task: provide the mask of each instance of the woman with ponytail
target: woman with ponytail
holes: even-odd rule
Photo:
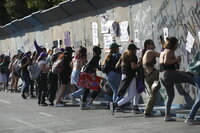
[[[174,84],[179,83],[188,83],[194,85],[195,85],[194,78],[190,74],[176,70],[177,66],[178,63],[179,65],[181,61],[181,57],[180,56],[176,57],[175,54],[175,52],[178,47],[178,39],[174,37],[169,37],[165,43],[164,47],[164,51],[160,53],[160,80],[167,92],[168,97],[165,110],[165,116],[164,121],[175,121],[177,120],[170,115],[171,105],[173,101],[175,95],[174,90]]]
[[[114,102],[116,100],[117,96],[118,89],[121,79],[121,70],[116,68],[115,67],[115,66],[120,58],[121,56],[121,54],[119,52],[119,47],[122,47],[116,43],[112,43],[110,46],[110,51],[106,57],[104,62],[104,66],[107,66],[108,68],[106,73],[105,71],[106,75],[106,78],[113,92],[113,96],[112,101]]]

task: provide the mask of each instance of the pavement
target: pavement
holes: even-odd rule
[[[144,118],[144,114],[138,114],[132,113],[130,107],[124,111],[116,112],[113,117],[110,112],[106,106],[101,106],[106,102],[99,101],[95,101],[96,109],[92,110],[80,110],[78,105],[74,107],[69,101],[65,107],[42,107],[37,105],[37,99],[27,99],[25,100],[20,97],[20,93],[10,93],[0,92],[0,133],[113,133],[111,132],[118,133],[156,133],[189,133],[187,132],[194,133],[199,132],[200,125],[193,126],[189,126],[184,123],[184,118],[179,117],[176,122],[164,122],[162,116],[164,109],[163,107],[156,107],[155,112],[158,116],[151,118]],[[181,112],[180,114],[188,114],[187,109],[186,111],[173,109],[177,115]],[[140,104],[140,108],[143,110],[144,106]]]

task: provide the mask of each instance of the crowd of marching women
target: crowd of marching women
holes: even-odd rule
[[[27,100],[27,96],[38,99],[37,103],[41,106],[50,106],[61,107],[65,106],[63,100],[67,95],[73,103],[79,102],[75,99],[80,98],[80,108],[81,110],[94,109],[93,101],[95,100],[101,90],[100,83],[101,78],[97,74],[98,70],[104,73],[110,89],[113,92],[109,102],[109,107],[112,115],[114,115],[114,111],[133,100],[133,110],[136,112],[141,112],[138,106],[140,95],[146,87],[149,93],[149,97],[144,112],[145,118],[155,116],[152,112],[156,101],[156,96],[162,84],[166,90],[168,97],[166,105],[164,121],[177,121],[170,113],[171,106],[175,95],[174,92],[174,84],[179,83],[188,83],[194,85],[199,89],[200,85],[200,52],[197,52],[194,58],[188,67],[189,72],[180,71],[178,67],[181,61],[181,56],[175,56],[175,52],[179,45],[177,37],[168,37],[166,42],[161,41],[162,47],[163,48],[161,52],[156,52],[153,40],[149,39],[144,42],[144,48],[141,57],[137,57],[137,50],[139,50],[133,42],[129,44],[126,51],[122,54],[118,51],[121,46],[114,42],[110,46],[110,51],[105,58],[102,66],[100,62],[102,50],[99,46],[93,46],[93,55],[91,59],[87,59],[87,48],[81,46],[76,53],[72,47],[60,48],[54,46],[51,50],[47,51],[46,48],[39,46],[35,40],[34,43],[36,50],[35,52],[26,51],[26,52],[15,55],[11,58],[3,54],[0,57],[0,83],[4,89],[1,90],[8,92],[20,92],[22,98]],[[188,124],[195,124],[199,123],[195,119],[195,115],[200,106],[200,91],[198,91],[198,97],[192,108],[188,117],[185,122]],[[159,61],[159,70],[155,66],[157,57]],[[20,87],[18,84],[19,79],[21,79],[22,83]],[[91,96],[89,95],[91,90],[93,90]]]

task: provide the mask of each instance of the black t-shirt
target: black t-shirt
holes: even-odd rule
[[[86,68],[85,68],[84,72],[91,73],[96,73],[96,69],[101,67],[99,65],[99,60],[102,58],[98,55],[94,55],[92,59],[86,64]]]
[[[136,55],[130,56],[128,54],[124,54],[126,55],[123,55],[122,60],[123,65],[122,68],[122,73],[128,75],[136,76],[136,73],[137,69],[133,70],[131,67],[131,63],[137,63],[138,61],[138,59]]]
[[[24,57],[23,57],[21,61],[21,65],[22,65],[26,64],[29,59],[30,58]],[[22,67],[21,71],[22,69],[22,72],[28,72],[27,67],[29,66],[27,65],[23,67]]]

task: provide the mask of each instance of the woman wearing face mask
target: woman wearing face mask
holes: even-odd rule
[[[164,50],[160,55],[160,80],[167,92],[168,98],[166,105],[165,112],[165,116],[164,121],[173,121],[177,120],[170,115],[171,105],[173,101],[174,97],[174,84],[179,83],[189,83],[193,85],[196,85],[192,76],[186,73],[178,71],[176,69],[177,64],[180,64],[181,60],[180,56],[176,57],[174,52],[175,52],[179,44],[178,43],[178,39],[174,37],[168,37],[166,42],[164,46]]]

